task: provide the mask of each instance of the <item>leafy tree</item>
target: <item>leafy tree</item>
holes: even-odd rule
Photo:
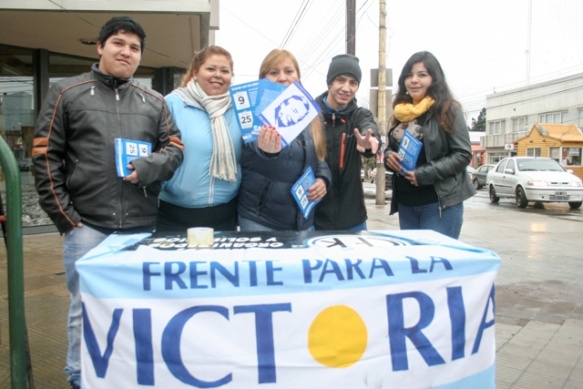
[[[485,131],[486,129],[486,109],[484,106],[480,112],[477,119],[473,118],[472,119],[471,128],[470,126],[470,131]]]

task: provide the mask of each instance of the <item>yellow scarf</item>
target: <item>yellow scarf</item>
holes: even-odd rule
[[[406,123],[410,122],[419,117],[429,110],[429,109],[436,101],[429,96],[425,96],[419,103],[415,105],[410,103],[401,103],[396,105],[394,109],[394,114],[397,119],[402,123]]]

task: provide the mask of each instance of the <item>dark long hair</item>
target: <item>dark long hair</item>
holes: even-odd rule
[[[405,64],[399,77],[398,82],[398,91],[393,102],[393,109],[397,104],[404,103],[413,103],[412,98],[406,93],[405,80],[411,73],[413,66],[421,61],[424,64],[432,78],[432,82],[427,91],[427,95],[433,98],[436,101],[430,110],[436,115],[441,126],[446,132],[450,132],[454,131],[453,123],[455,122],[455,114],[451,107],[456,106],[461,107],[461,105],[453,96],[447,84],[445,75],[439,62],[435,56],[431,53],[426,51],[421,51],[412,55]]]

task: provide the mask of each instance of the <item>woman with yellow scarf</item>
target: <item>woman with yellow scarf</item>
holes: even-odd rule
[[[393,109],[388,136],[388,145],[385,151],[385,167],[393,171],[393,190],[390,215],[398,212],[400,229],[431,229],[455,239],[459,238],[463,221],[463,201],[474,195],[475,191],[466,170],[472,156],[468,127],[464,118],[460,103],[454,99],[446,82],[445,75],[438,61],[433,54],[425,51],[413,54],[405,64],[398,81],[398,91],[393,102]],[[416,161],[412,161],[414,168],[408,171],[403,168],[403,155],[399,147],[406,131],[420,142],[420,150]],[[402,145],[408,145],[408,139]]]

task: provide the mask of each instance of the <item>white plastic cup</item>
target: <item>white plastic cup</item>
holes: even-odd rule
[[[214,243],[214,232],[213,228],[205,227],[193,227],[187,229],[187,239],[189,247],[206,248],[212,247]]]

